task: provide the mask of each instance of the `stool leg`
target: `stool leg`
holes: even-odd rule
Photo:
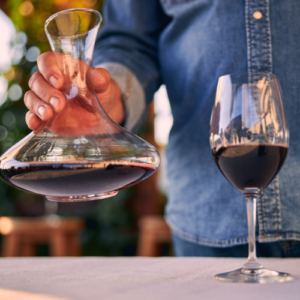
[[[24,237],[21,244],[21,256],[30,257],[36,256],[35,255],[35,248],[34,241],[29,237]]]
[[[9,234],[11,235],[3,236],[3,237],[2,256],[5,257],[13,257],[18,256],[18,245],[20,245],[19,236],[15,234]]]
[[[81,246],[80,239],[79,235],[75,233],[72,233],[68,235],[67,244],[67,252],[69,256],[80,256],[81,254]]]
[[[143,256],[150,257],[154,257],[159,255],[159,249],[155,234],[149,233],[141,233],[139,239],[137,252],[137,256]]]
[[[54,232],[51,237],[50,242],[50,255],[53,256],[66,256],[67,252],[66,251],[66,246],[65,239],[63,234],[59,232]]]

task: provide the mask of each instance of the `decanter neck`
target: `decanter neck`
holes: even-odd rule
[[[45,29],[51,48],[56,54],[57,64],[60,68],[65,80],[64,92],[68,98],[74,98],[75,95],[83,95],[87,89],[87,82],[88,70],[91,65],[96,37],[102,19],[100,13],[94,10],[88,9],[69,9],[55,14],[48,19],[45,24]]]

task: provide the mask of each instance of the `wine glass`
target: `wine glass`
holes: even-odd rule
[[[214,106],[212,111],[210,133],[210,143],[215,162],[224,176],[234,187],[245,195],[247,209],[249,244],[249,253],[248,260],[240,269],[214,276],[217,280],[229,282],[254,282],[258,283],[287,281],[293,278],[288,274],[269,270],[259,263],[256,256],[255,232],[256,216],[256,201],[258,193],[266,188],[279,171],[286,157],[289,145],[289,131],[282,100],[282,94],[278,76],[268,73],[247,73],[243,74],[226,75],[219,78]]]

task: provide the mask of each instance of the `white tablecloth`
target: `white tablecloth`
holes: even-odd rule
[[[117,300],[122,299],[129,300],[178,300],[210,300],[214,299],[231,300],[265,300],[300,299],[300,259],[259,259],[265,266],[274,270],[288,272],[293,275],[294,280],[289,282],[272,284],[247,284],[218,282],[214,278],[215,274],[240,268],[246,259],[218,258],[145,258],[138,257],[126,258],[81,257],[83,258],[0,258],[0,300],[46,299],[99,300]]]

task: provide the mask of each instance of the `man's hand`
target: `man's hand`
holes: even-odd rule
[[[24,97],[24,103],[29,110],[26,115],[26,122],[29,128],[33,130],[37,129],[41,124],[43,122],[49,120],[59,112],[61,112],[66,109],[67,101],[65,97],[61,91],[66,83],[67,78],[63,76],[61,69],[63,66],[62,54],[58,55],[52,52],[46,52],[39,56],[37,61],[40,72],[33,74],[29,81],[29,87],[32,89],[26,93]],[[117,123],[122,123],[124,118],[124,109],[121,97],[121,93],[119,87],[114,81],[110,79],[109,73],[104,68],[90,68],[87,75],[92,86],[91,88],[95,91],[100,102],[103,108],[110,117]],[[74,106],[74,113],[70,112],[71,106],[68,110],[68,117],[78,115],[80,111],[75,111],[77,106]],[[80,62],[80,64],[84,64],[87,69],[87,66],[84,62]],[[78,60],[76,63],[78,67]]]

